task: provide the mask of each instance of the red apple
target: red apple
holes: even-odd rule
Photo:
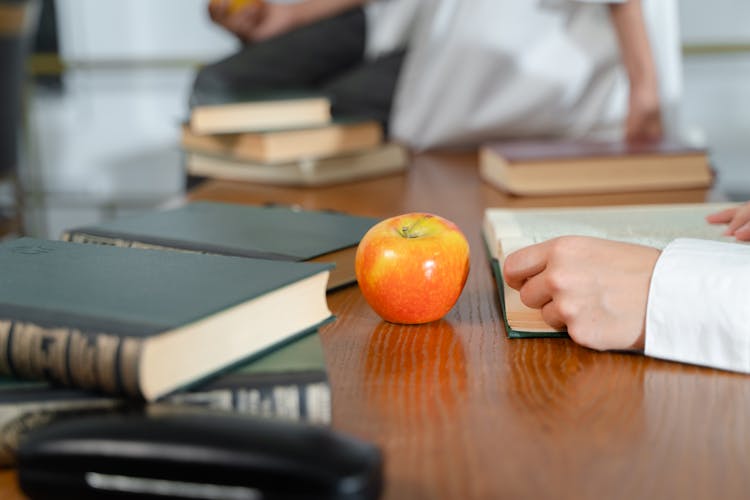
[[[425,213],[410,213],[387,219],[373,226],[363,237],[357,249],[355,264],[356,275],[361,292],[369,304],[384,320],[395,323],[410,324],[426,323],[442,318],[456,302],[465,284],[469,269],[469,245],[464,235],[454,223],[436,215]]]

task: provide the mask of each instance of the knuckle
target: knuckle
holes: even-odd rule
[[[568,300],[558,300],[558,312],[562,320],[567,324],[574,323],[576,319],[580,317],[580,307],[576,301]]]
[[[565,276],[563,272],[555,268],[551,268],[547,273],[545,277],[545,285],[552,295],[555,295],[559,293],[564,290],[567,281]]]
[[[527,306],[534,307],[532,291],[527,287],[521,287],[519,295],[522,303]]]
[[[551,240],[551,260],[555,261],[564,258],[577,254],[580,250],[582,237],[578,236],[561,236]]]

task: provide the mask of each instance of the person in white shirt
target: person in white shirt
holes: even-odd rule
[[[377,120],[387,127],[395,88],[419,0],[322,0],[250,2],[238,8],[233,8],[229,0],[213,0],[209,5],[209,13],[213,21],[234,34],[243,42],[242,49],[228,57],[200,68],[193,85],[191,105],[201,102],[201,96],[259,94],[289,90],[325,94],[331,98],[332,113],[335,118],[368,118]]]
[[[226,0],[210,3],[211,18],[246,42],[238,53],[201,69],[194,84],[194,95],[226,90],[262,91],[289,88],[318,90],[331,95],[333,116],[371,116],[392,127],[393,137],[417,149],[457,145],[474,146],[489,138],[541,136],[569,137],[615,135],[631,139],[658,138],[663,134],[663,109],[672,97],[662,89],[670,73],[658,76],[640,0],[351,0],[307,0],[296,2],[256,2],[234,12]],[[674,0],[652,0],[651,5],[673,6]],[[661,50],[654,50],[657,62],[662,61]]]
[[[662,251],[650,247],[579,236],[566,236],[524,248],[508,255],[504,263],[503,274],[508,285],[520,291],[522,301],[528,306],[540,309],[544,320],[552,326],[565,327],[574,342],[596,350],[635,350],[654,357],[750,373],[750,245],[691,239],[676,239]],[[740,241],[750,241],[750,203],[708,216],[708,223],[728,224],[726,233]]]
[[[673,0],[621,0],[441,0],[425,3],[402,70],[393,109],[393,135],[420,150],[439,146],[477,145],[490,140],[538,137],[656,139],[663,135],[665,117],[671,133],[679,92],[679,82],[673,80],[679,72],[679,42],[676,29],[676,4]]]

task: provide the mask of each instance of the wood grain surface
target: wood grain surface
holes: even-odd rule
[[[355,285],[329,295],[329,304],[338,319],[321,332],[332,382],[334,428],[380,444],[386,459],[384,499],[554,498],[571,499],[634,498],[745,498],[750,492],[750,378],[741,375],[656,360],[634,354],[593,352],[564,339],[507,339],[501,323],[496,286],[479,234],[483,209],[493,206],[594,205],[606,203],[695,202],[706,198],[706,191],[536,199],[512,199],[479,182],[475,154],[416,155],[407,174],[333,187],[310,189],[284,189],[218,181],[205,182],[194,190],[189,198],[249,203],[297,204],[309,209],[329,209],[382,217],[413,211],[434,212],[459,224],[470,242],[472,263],[469,279],[459,302],[442,321],[419,326],[398,326],[381,321],[363,299]],[[2,475],[0,497],[11,498],[13,473]]]

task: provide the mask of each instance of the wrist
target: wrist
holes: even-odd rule
[[[634,64],[627,68],[627,74],[631,87],[634,87],[642,89],[658,89],[658,78],[654,69],[653,64],[647,63],[643,63],[641,64]]]
[[[290,17],[293,27],[297,27],[313,23],[322,17],[317,1],[302,1],[295,3],[289,4],[290,10]]]

